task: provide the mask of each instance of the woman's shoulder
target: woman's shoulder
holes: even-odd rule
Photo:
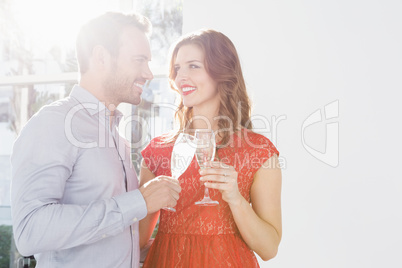
[[[239,135],[242,140],[247,142],[248,141],[252,141],[254,145],[255,144],[263,145],[266,144],[271,143],[271,141],[265,136],[261,134],[255,132],[249,129],[245,129],[245,128],[240,131],[241,135]]]
[[[153,147],[164,147],[168,146],[168,147],[172,145],[174,141],[174,133],[170,132],[168,132],[158,136],[157,136],[151,139],[152,140],[148,143]]]
[[[170,159],[170,155],[173,147],[173,143],[169,141],[170,134],[167,133],[153,138],[146,146],[141,152],[146,165],[151,172],[155,174],[160,166],[167,162],[167,159]]]
[[[150,142],[142,149],[141,154],[145,157],[156,157],[160,155],[165,155],[169,154],[173,146],[173,142],[171,140],[170,142],[172,135],[171,137],[170,133],[166,133],[159,136],[152,138]]]
[[[251,150],[256,151],[268,151],[274,154],[280,155],[277,149],[270,139],[263,135],[248,129],[243,129],[241,132],[242,147],[247,150],[253,149]]]

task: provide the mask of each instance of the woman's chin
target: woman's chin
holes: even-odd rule
[[[187,102],[183,100],[183,105],[188,108],[192,108],[194,105],[194,103],[187,101]]]

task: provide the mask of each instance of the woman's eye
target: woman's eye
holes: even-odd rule
[[[175,72],[177,73],[179,71],[180,67],[179,66],[175,66],[174,69]]]
[[[191,64],[190,67],[192,69],[199,68],[199,66],[197,65]]]

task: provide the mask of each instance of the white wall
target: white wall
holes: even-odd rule
[[[335,1],[282,1],[184,0],[184,33],[205,27],[213,28],[223,32],[234,42],[240,55],[246,79],[254,104],[254,114],[264,116],[271,124],[271,133],[266,133],[276,144],[286,165],[283,171],[283,223],[284,233],[278,256],[269,262],[260,262],[262,267],[402,267],[402,260],[397,256],[402,250],[402,215],[401,210],[402,198],[401,145],[402,133],[399,118],[402,114],[400,100],[402,89],[402,1],[345,0]],[[335,106],[328,106],[335,118],[312,124],[305,128],[305,147],[301,136],[303,122],[314,112],[333,102]],[[329,126],[327,160],[321,155],[318,160],[305,149],[325,151],[326,141],[326,126]],[[286,120],[279,121],[275,131],[272,126],[272,116],[286,116]]]

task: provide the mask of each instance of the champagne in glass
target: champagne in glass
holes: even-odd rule
[[[171,161],[171,169],[172,177],[177,180],[186,170],[191,163],[195,153],[196,148],[195,139],[194,137],[188,134],[184,133],[180,133],[177,138],[174,145],[172,152]],[[173,208],[168,207],[164,207],[163,209],[175,212],[176,210]]]
[[[196,141],[197,145],[196,154],[197,162],[201,168],[205,168],[204,162],[213,161],[215,156],[216,147],[215,138],[214,132],[212,130],[204,129],[197,129],[195,132]],[[219,202],[211,199],[209,195],[209,189],[205,186],[204,192],[204,196],[202,200],[195,203],[197,205],[207,206],[211,206],[218,205]]]

